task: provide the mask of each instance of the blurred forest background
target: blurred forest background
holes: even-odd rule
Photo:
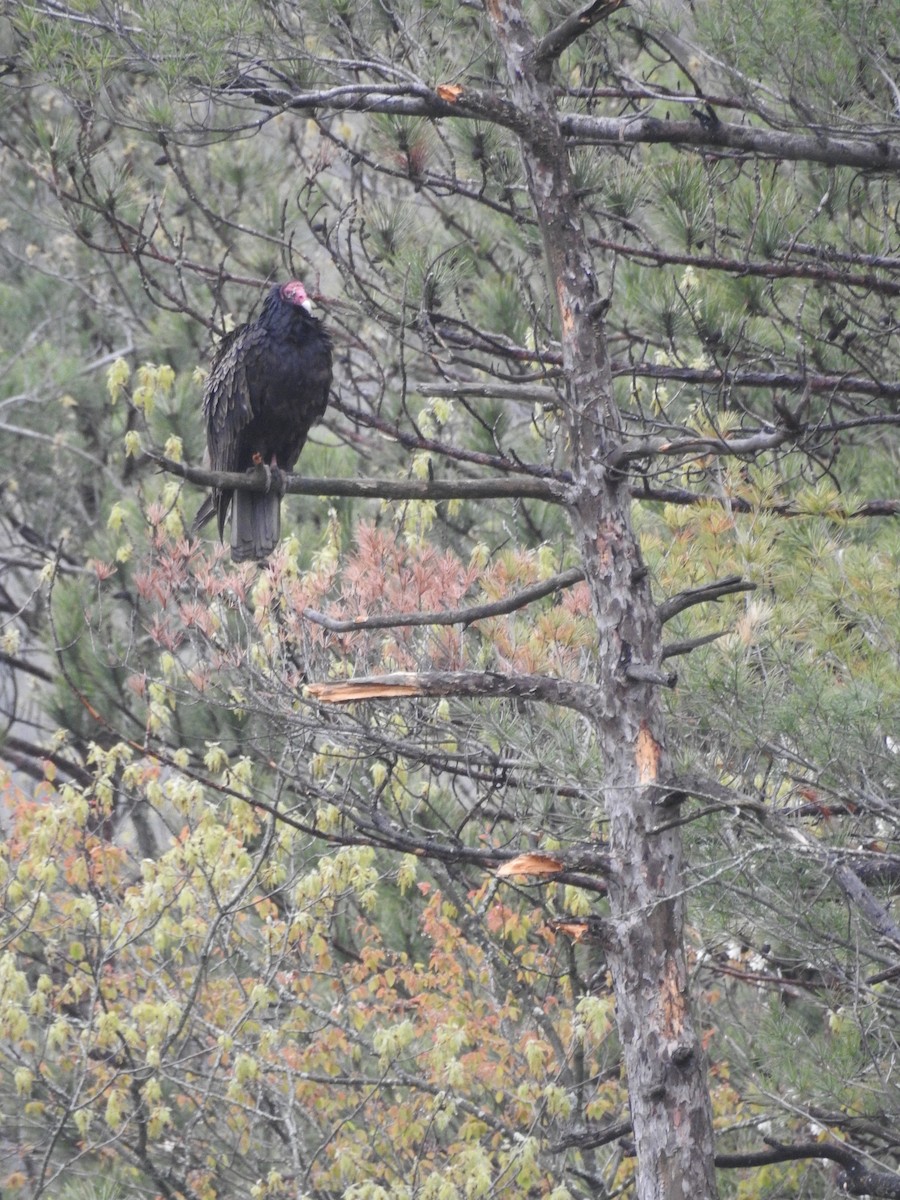
[[[613,675],[667,733],[667,792],[635,837],[668,836],[684,858],[677,881],[679,981],[707,1061],[695,1057],[716,1141],[689,1147],[725,1197],[899,1196],[900,825],[900,33],[895,5],[877,0],[637,0],[631,5],[422,0],[4,1],[0,23],[0,711],[3,760],[0,865],[0,1190],[4,1197],[373,1200],[650,1196],[632,1118],[637,1086],[622,1063],[633,995],[609,973],[624,912],[606,892],[622,854],[613,773],[593,704]],[[273,282],[301,278],[334,338],[333,402],[297,464],[305,482],[282,501],[284,540],[267,566],[233,566],[212,537],[185,537],[205,490],[173,472],[203,459],[202,381],[218,336],[255,313]],[[640,552],[627,578],[653,598],[657,659],[644,674],[610,647],[590,552],[573,532],[574,496],[595,469],[613,485]],[[535,200],[546,145],[555,146],[591,312],[571,307],[554,252],[570,237]],[[602,348],[603,459],[584,456],[574,324]],[[403,673],[412,684],[351,705],[329,703],[348,680]],[[517,29],[532,41],[516,78]],[[661,1103],[657,1136],[679,1120]]]

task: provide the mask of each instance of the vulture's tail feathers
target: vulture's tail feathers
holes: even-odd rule
[[[235,491],[232,503],[231,532],[231,555],[234,562],[266,559],[274,549],[280,538],[280,518],[281,496],[275,489],[266,493],[252,492],[244,490]]]
[[[211,492],[207,496],[198,510],[192,523],[190,531],[191,537],[195,537],[200,531],[212,518],[216,514],[217,508],[216,492]]]

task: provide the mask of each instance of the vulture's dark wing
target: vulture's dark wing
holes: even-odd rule
[[[251,398],[251,379],[266,341],[267,333],[257,322],[240,326],[223,337],[211,364],[204,394],[204,409],[211,469],[234,472],[246,470],[252,463],[244,460],[242,433],[254,416]],[[217,515],[219,536],[223,537],[225,521],[233,492],[217,489],[211,499]]]

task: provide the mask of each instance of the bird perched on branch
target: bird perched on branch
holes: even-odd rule
[[[280,537],[281,472],[293,469],[313,424],[320,419],[326,409],[332,376],[331,341],[320,321],[312,315],[310,302],[303,284],[294,280],[271,289],[256,320],[236,328],[222,339],[212,362],[203,399],[211,469],[238,473],[257,467],[265,471],[269,487],[263,492],[215,488],[197,513],[192,529],[196,531],[217,514],[219,535],[222,540],[226,518],[231,505],[231,556],[234,561],[263,560],[271,553]]]

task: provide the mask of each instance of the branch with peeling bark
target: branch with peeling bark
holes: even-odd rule
[[[538,701],[553,704],[587,714],[594,712],[600,704],[599,691],[594,685],[564,680],[542,675],[508,675],[497,672],[454,671],[401,672],[334,683],[312,683],[306,685],[305,694],[321,703],[342,704],[372,699],[394,699],[414,697],[503,697],[526,701]]]
[[[369,676],[333,683],[308,683],[303,693],[321,703],[344,704],[376,699],[398,699],[418,697],[507,697],[522,701],[537,701],[572,709],[588,716],[594,716],[604,707],[601,692],[597,685],[532,674],[507,675],[499,672],[452,671],[400,672],[377,676]],[[673,687],[677,679],[676,674],[638,663],[629,663],[622,666],[622,676],[630,682]]]

